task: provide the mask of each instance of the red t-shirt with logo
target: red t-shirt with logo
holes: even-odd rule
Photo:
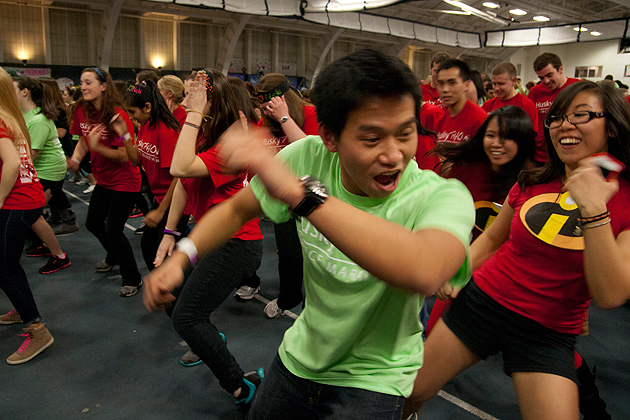
[[[216,147],[210,149],[197,155],[200,157],[208,169],[209,173],[208,177],[198,178],[182,178],[181,181],[188,197],[188,202],[193,208],[192,214],[198,222],[209,209],[233,196],[245,186],[246,182],[246,174],[242,173],[235,175],[223,174],[223,166],[218,158]],[[254,240],[263,239],[259,224],[258,217],[246,223],[233,237],[244,240]]]
[[[186,119],[187,115],[186,111],[184,107],[180,105],[173,112],[173,114],[180,124],[182,127]]]
[[[93,175],[96,177],[97,183],[103,187],[116,191],[125,192],[139,192],[141,185],[141,178],[139,168],[133,166],[128,160],[122,163],[106,157],[96,152],[90,151],[90,156]],[[100,115],[97,116],[97,121],[89,121],[84,106],[77,108],[74,114],[73,122],[70,133],[84,137],[88,146],[87,137],[89,133],[96,125],[100,124],[99,119]],[[115,134],[105,129],[100,139],[100,144],[110,148],[124,148],[124,141]],[[127,125],[128,132],[131,136],[131,142],[134,138],[134,128],[126,112],[120,108],[116,108],[116,113],[120,114]]]
[[[505,102],[497,97],[491,99],[487,101],[482,105],[482,109],[489,113],[499,108],[510,105],[518,107],[527,112],[532,122],[534,130],[538,130],[538,112],[533,101],[521,93],[518,93],[513,97]]]
[[[159,204],[161,203],[169,188],[173,179],[169,172],[175,147],[179,134],[178,132],[166,126],[162,121],[158,121],[153,127],[148,123],[143,125],[138,133],[137,147],[140,159],[148,179],[150,188]]]
[[[15,183],[5,200],[2,209],[11,210],[29,210],[39,208],[45,206],[45,199],[43,189],[39,181],[36,170],[28,156],[27,149],[25,143],[18,146],[18,151],[21,161],[17,178]],[[0,120],[0,138],[6,138],[13,139],[2,120]],[[1,181],[3,163],[0,159],[0,179]]]
[[[316,107],[309,105],[303,105],[304,118],[304,122],[301,128],[306,135],[318,135],[318,125],[316,111]],[[277,153],[289,144],[288,138],[285,136],[279,137],[271,136],[271,137],[264,139],[264,144],[273,149],[274,153]],[[258,122],[258,126],[264,127],[264,120],[261,118]]]
[[[447,109],[444,114],[436,120],[433,127],[427,127],[438,133],[437,142],[443,141],[455,143],[460,143],[467,140],[473,136],[486,119],[487,113],[480,107],[468,100],[463,109],[455,116],[451,117]]]
[[[422,100],[436,106],[443,107],[443,102],[439,95],[437,89],[432,87],[429,83],[420,85],[422,92]]]
[[[418,134],[418,145],[415,158],[419,168],[422,169],[431,170],[435,171],[437,166],[440,162],[440,157],[427,154],[435,147],[435,136],[425,135]],[[420,118],[422,126],[428,129],[435,125],[435,120],[441,117],[445,112],[441,107],[432,104],[428,102],[424,102],[421,109]]]
[[[482,290],[505,308],[531,319],[557,332],[573,334],[581,334],[591,298],[584,275],[584,263],[583,259],[584,239],[574,233],[580,212],[568,193],[562,193],[563,183],[558,180],[550,183],[528,187],[524,192],[516,184],[509,193],[509,203],[515,212],[512,220],[509,238],[474,274],[475,281]],[[615,238],[620,232],[630,229],[630,184],[620,179],[620,190],[607,202],[607,208],[610,212],[611,225]]]
[[[533,87],[530,91],[528,96],[534,103],[536,107],[538,115],[538,124],[536,138],[536,148],[534,160],[545,163],[547,159],[547,149],[544,134],[543,122],[552,103],[556,96],[566,87],[571,84],[579,81],[579,79],[571,78],[567,78],[566,83],[561,88],[551,91],[541,83]]]

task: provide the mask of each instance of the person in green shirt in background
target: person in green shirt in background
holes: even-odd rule
[[[221,156],[228,170],[237,171],[247,168],[256,174],[249,187],[215,207],[200,220],[188,238],[181,240],[172,256],[145,279],[144,305],[152,311],[172,302],[172,291],[181,284],[184,269],[228,238],[242,223],[264,213],[278,224],[295,216],[303,252],[306,306],[296,321],[286,332],[277,355],[252,404],[248,419],[400,419],[405,397],[411,393],[417,369],[423,361],[422,327],[418,315],[425,296],[432,295],[443,283],[466,284],[471,272],[467,256],[470,231],[474,220],[474,206],[469,192],[459,181],[442,179],[431,171],[422,171],[412,159],[416,152],[418,133],[424,133],[419,117],[422,101],[418,83],[409,68],[399,59],[373,50],[362,50],[338,60],[318,75],[312,94],[318,117],[320,136],[310,136],[286,146],[275,158],[261,142],[265,135],[258,132],[247,133],[247,123],[236,124],[222,136]]]

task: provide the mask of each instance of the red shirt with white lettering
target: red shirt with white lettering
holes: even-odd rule
[[[138,139],[137,144],[139,156],[143,167],[147,176],[150,188],[159,204],[161,203],[169,188],[173,179],[169,171],[175,147],[179,134],[178,132],[166,126],[163,121],[158,121],[153,127],[148,123],[144,124],[138,133]]]
[[[429,153],[435,146],[435,136],[425,135],[418,134],[418,144],[415,156],[416,161],[420,169],[432,170],[435,171],[440,161],[439,156],[430,155]],[[424,102],[421,109],[420,118],[422,126],[426,128],[433,126],[436,119],[441,118],[445,111],[441,107],[432,104],[428,102]]]
[[[186,193],[188,197],[188,203],[192,205],[194,219],[199,221],[209,209],[233,196],[245,186],[246,182],[246,173],[241,173],[236,175],[224,174],[222,164],[219,160],[217,154],[216,146],[208,150],[197,155],[200,157],[208,169],[209,173],[208,177],[198,178],[182,178],[181,181]],[[250,220],[246,223],[241,228],[233,237],[234,238],[245,240],[254,240],[263,239],[259,224],[258,218]]]
[[[536,107],[538,115],[538,124],[536,138],[536,149],[534,159],[538,162],[546,163],[547,157],[547,151],[546,142],[544,136],[544,131],[543,122],[552,103],[556,96],[566,87],[571,84],[579,81],[579,79],[571,78],[567,78],[566,82],[561,88],[551,91],[541,83],[533,87],[530,91],[528,96],[534,103]]]
[[[427,127],[438,133],[437,142],[445,141],[455,143],[460,143],[467,140],[473,136],[486,119],[487,113],[482,108],[470,101],[467,101],[463,109],[455,116],[451,117],[447,109],[444,114],[436,120],[433,127]]]
[[[304,122],[301,128],[306,135],[318,135],[318,125],[316,111],[315,107],[310,105],[303,105],[304,118]],[[279,137],[271,136],[268,138],[264,139],[264,144],[273,149],[274,153],[277,153],[289,144],[288,138],[285,136]],[[261,118],[258,122],[258,126],[264,127],[264,120]]]
[[[13,187],[5,199],[1,209],[12,210],[28,210],[40,208],[45,205],[45,199],[43,189],[38,179],[36,170],[28,156],[26,144],[22,144],[17,147],[21,161],[17,178]],[[0,120],[0,138],[9,138],[13,143],[13,136],[8,131],[2,120]],[[0,179],[1,181],[3,163],[0,159]]]
[[[437,89],[432,87],[429,83],[420,85],[422,92],[422,98],[423,102],[427,102],[433,105],[435,105],[443,108],[443,102],[439,95]]]
[[[133,166],[128,160],[123,163],[106,157],[96,152],[90,151],[92,172],[96,179],[98,184],[104,187],[115,191],[126,192],[139,192],[141,185],[141,178],[139,168]],[[92,129],[100,123],[100,112],[97,116],[97,121],[89,121],[84,106],[77,108],[74,114],[73,122],[70,133],[84,137],[88,148],[87,136]],[[115,132],[109,132],[106,128],[100,138],[100,144],[110,148],[124,148],[124,141],[117,136]],[[127,130],[131,137],[132,142],[134,138],[134,128],[126,112],[120,108],[116,108],[116,113],[120,114],[127,125]]]
[[[482,105],[482,109],[489,113],[499,108],[510,105],[518,107],[527,112],[532,122],[534,130],[538,130],[538,112],[533,101],[521,93],[517,93],[513,98],[504,101],[497,97],[491,99],[487,101]]]

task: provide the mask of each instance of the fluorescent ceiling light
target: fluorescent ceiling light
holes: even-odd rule
[[[508,11],[513,15],[522,16],[527,14],[527,12],[521,9],[512,9]]]
[[[599,36],[603,35],[601,33],[596,31],[593,31],[589,33],[593,36]]]
[[[461,10],[434,10],[442,13],[458,15],[464,15],[468,16],[472,15],[472,13],[467,11]]]
[[[499,4],[492,2],[484,2],[483,5],[484,6],[488,8],[499,8],[500,6]]]
[[[550,20],[551,19],[545,16],[535,16],[534,15],[533,20],[541,22],[546,22]]]
[[[494,23],[506,26],[509,24],[506,20],[497,17],[496,13],[482,11],[456,0],[442,0],[451,5],[459,8],[464,11],[468,12],[475,16]]]
[[[574,27],[573,30],[577,32],[579,31],[584,32],[589,30],[585,27]]]

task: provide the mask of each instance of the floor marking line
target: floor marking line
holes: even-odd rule
[[[470,413],[482,419],[487,420],[500,420],[495,417],[462,400],[444,391],[440,390],[437,395],[446,400]]]
[[[271,301],[259,294],[254,294],[254,298],[262,302],[266,305]],[[298,318],[298,315],[288,310],[283,310],[283,314],[288,316],[294,320]]]
[[[69,195],[73,197],[81,202],[86,205],[89,206],[89,202],[86,201],[81,198],[80,197],[65,189],[63,189],[64,192]],[[126,227],[132,231],[135,232],[137,228],[136,228],[131,225],[127,223],[125,223],[125,227]]]

